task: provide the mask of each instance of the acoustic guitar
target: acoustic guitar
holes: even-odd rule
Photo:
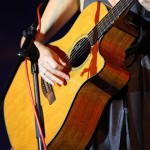
[[[79,16],[69,31],[65,36],[58,40],[49,44],[50,47],[67,62],[68,66],[65,71],[70,75],[70,81],[64,81],[65,85],[55,85],[52,87],[39,76],[40,84],[40,94],[41,104],[43,109],[45,134],[45,139],[48,150],[81,150],[85,149],[91,139],[103,111],[108,101],[119,91],[126,85],[130,77],[130,75],[125,66],[125,50],[132,44],[136,37],[137,36],[127,32],[114,25],[114,21],[130,6],[133,0],[121,0],[117,5],[108,11],[105,5],[100,2],[95,2],[86,7],[84,11]],[[35,121],[26,82],[24,64],[22,64],[19,68],[11,85],[5,97],[4,106],[4,114],[6,126],[10,141],[14,150],[38,150],[35,128]],[[29,72],[31,84],[32,86],[33,84],[31,72]],[[28,69],[30,70],[30,61],[28,61]]]

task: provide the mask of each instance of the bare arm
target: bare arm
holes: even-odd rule
[[[149,11],[150,11],[150,0],[139,0],[139,2],[143,7]]]
[[[66,79],[69,79],[69,76],[63,72],[62,71],[63,69],[66,65],[58,56],[55,52],[51,50],[42,43],[46,41],[55,34],[71,17],[76,13],[79,8],[79,1],[77,0],[64,0],[62,3],[62,0],[50,0],[43,14],[41,21],[41,27],[40,34],[35,42],[35,44],[37,47],[40,53],[40,57],[38,61],[39,71],[40,75],[47,81],[51,84],[53,85],[55,83],[63,84],[59,77]]]
[[[46,8],[41,20],[41,35],[38,40],[43,41],[45,41],[51,37],[67,22],[75,13],[79,8],[79,1],[77,0],[66,0],[62,2],[62,0],[50,0]]]

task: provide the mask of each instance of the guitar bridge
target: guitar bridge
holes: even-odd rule
[[[55,94],[54,94],[53,90],[52,85],[47,82],[42,78],[41,79],[42,90],[44,95],[47,99],[50,105],[56,100]]]

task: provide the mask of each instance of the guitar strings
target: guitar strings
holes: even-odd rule
[[[94,29],[89,32],[89,37],[92,37],[92,34],[96,32],[100,33],[99,34],[99,36],[100,38],[103,34],[108,28],[109,27],[110,27],[112,23],[117,17],[118,16],[124,11],[126,7],[125,7],[128,3],[128,5],[133,1],[128,2],[128,0],[125,1],[124,0],[121,4],[121,1],[118,2],[115,7],[113,7],[105,17],[93,28]],[[93,44],[95,41],[92,42],[92,43]],[[104,28],[102,27],[107,26]],[[109,20],[109,25],[108,23]],[[103,29],[105,30],[102,30]]]
[[[90,39],[85,41],[85,43],[84,41],[80,48],[74,49],[76,50],[71,53],[71,56],[73,57],[69,58],[67,57],[69,56],[65,56],[65,58],[69,61],[72,61],[72,67],[74,63],[75,64],[77,60],[75,60],[73,59],[75,58],[79,58],[86,52],[87,48],[86,49],[87,44],[90,44],[88,43],[89,41],[91,46],[95,44],[94,43],[105,33],[108,28],[109,27],[110,27],[112,23],[126,8],[125,6],[131,4],[133,0],[124,0],[123,2],[121,1],[118,2],[115,7],[114,6],[104,18],[102,18],[102,19],[88,34],[88,39]],[[98,34],[98,37],[95,37],[95,32],[97,36]],[[110,23],[108,25],[108,21],[109,19]],[[94,38],[97,40],[93,40]],[[75,61],[73,61],[71,60],[73,60]],[[91,38],[92,36],[92,39]]]
[[[94,33],[99,33],[100,31],[101,35],[102,35],[102,32],[105,32],[105,29],[103,28],[105,24],[109,27],[111,24],[109,24],[109,26],[108,26],[108,24],[106,24],[106,20],[109,20],[105,18],[109,17],[109,15],[106,15],[106,17],[104,17],[104,19],[101,20],[97,25],[96,27],[98,27],[98,28],[94,28],[92,31],[95,31]],[[117,7],[114,7],[114,9],[110,11],[110,13],[109,13],[110,15],[114,15],[115,14],[116,15],[117,12],[115,13],[115,11],[113,12],[113,10],[117,10],[118,11],[118,10],[120,11],[119,9],[122,9],[123,7],[122,5],[118,4],[119,6],[118,7],[121,7],[119,9],[116,9]],[[76,53],[76,51],[72,53],[72,56],[74,56],[78,54],[80,58],[81,55],[85,52],[86,49],[80,49],[84,51],[82,53],[80,53],[80,50],[79,53]],[[89,37],[90,37],[91,34],[93,34],[91,32],[89,33]],[[86,43],[82,43],[85,44],[85,47],[87,43],[87,40]],[[129,4],[128,1],[126,1],[128,5]],[[95,31],[95,29],[98,29]],[[113,18],[112,16],[111,18]],[[99,30],[100,28],[101,30]],[[93,43],[91,45],[93,45]],[[117,18],[117,17],[114,17]],[[125,4],[125,2],[124,3]],[[110,19],[110,20],[112,20]],[[98,25],[100,25],[98,26]],[[97,39],[96,40],[97,41]],[[107,21],[108,22],[108,21]],[[111,21],[112,22],[112,21]],[[102,29],[101,28],[102,28]],[[97,31],[98,30],[98,31]],[[93,36],[92,37],[93,37]],[[95,36],[94,36],[95,37]],[[90,39],[90,38],[89,38]],[[84,47],[83,48],[84,48]]]
[[[98,27],[93,29],[92,32],[94,29],[95,32],[93,33],[102,33],[99,35],[103,35],[101,34],[107,30],[103,28],[104,26],[105,25],[109,27],[111,24],[108,25],[108,21],[107,16],[108,18],[110,14],[110,17],[112,15],[113,15],[111,18],[115,19],[116,18],[118,17],[113,18],[114,14],[115,15],[118,14],[118,11],[120,12],[119,14],[120,16],[121,12],[120,13],[121,10],[121,8],[123,13],[124,9],[123,11],[123,6],[125,3],[127,2],[127,4],[129,4],[132,2],[130,0],[130,3],[128,3],[128,1],[126,1],[126,2],[124,0],[124,4],[122,2],[122,5],[119,4],[121,3],[115,4],[118,6],[115,7],[114,8],[114,9],[109,12],[109,14],[109,15],[106,15],[106,17],[105,17],[100,21],[96,27]],[[79,52],[79,53],[74,52],[74,53],[72,53],[72,57],[73,56],[78,55],[80,55],[77,57],[81,57],[81,56],[85,51],[86,50],[83,46],[84,49],[81,49]],[[91,34],[94,34],[90,32],[89,34],[89,38]],[[86,40],[85,47],[87,43],[87,42]],[[75,55],[73,55],[73,54],[76,53]],[[117,7],[119,8],[117,9],[116,10]],[[96,29],[98,29],[96,31],[95,30]],[[91,46],[93,44],[92,42]],[[97,38],[96,41],[98,40]],[[112,20],[110,18],[109,19]],[[102,30],[99,30],[100,29]]]
[[[111,24],[107,25],[109,24],[106,24],[106,20],[108,20],[105,18],[109,17],[108,13],[97,25],[98,26],[94,26],[98,28],[96,28],[95,27],[92,31],[94,30],[95,31],[94,33],[102,33],[100,34],[101,36],[103,31],[103,33],[107,30],[103,28],[105,24],[106,25],[109,27]],[[120,12],[119,15],[124,11],[123,8],[123,6],[127,1],[127,3],[128,4],[130,4],[132,1],[130,1],[130,3],[126,0],[125,2],[124,0],[124,4],[122,2],[122,5],[119,4],[121,3],[116,4],[116,8],[115,6],[114,9],[109,12],[110,16],[113,15],[111,18],[113,18],[114,15],[118,14],[118,10]],[[87,40],[84,47],[82,47],[82,48],[77,54],[76,51],[72,53],[72,56],[78,55],[78,57],[82,57],[81,56],[85,51],[86,50],[85,47],[87,43]],[[89,36],[89,38],[91,34],[92,34],[90,31]],[[113,13],[113,10],[117,10],[115,11]],[[117,7],[118,5],[118,9],[116,9]],[[114,19],[114,21],[116,17],[117,18],[116,16]],[[96,32],[95,29],[96,29],[97,29]],[[96,41],[98,40],[97,38]],[[125,10],[125,6],[124,8]],[[121,11],[122,8],[122,12]],[[99,30],[100,29],[102,30]]]
[[[73,52],[71,55],[71,57],[73,54],[73,57],[70,58],[70,62],[71,61],[75,58],[77,58],[81,57],[81,55],[85,54],[83,53],[87,51],[88,46],[89,44],[91,48],[91,46],[89,42],[88,38],[85,38],[84,42],[82,43],[80,48],[78,48],[74,51]],[[80,51],[78,50],[81,49]],[[77,51],[77,52],[76,53],[76,51]],[[74,63],[73,62],[73,64],[74,64]]]

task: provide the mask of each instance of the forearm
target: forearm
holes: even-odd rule
[[[149,11],[150,11],[150,0],[139,0],[139,2],[143,7]]]
[[[41,27],[40,34],[38,38],[38,41],[44,42],[46,41],[56,33],[71,17],[76,13],[79,8],[79,1],[77,0],[66,0],[62,2],[62,0],[50,0],[45,10],[41,19]]]

